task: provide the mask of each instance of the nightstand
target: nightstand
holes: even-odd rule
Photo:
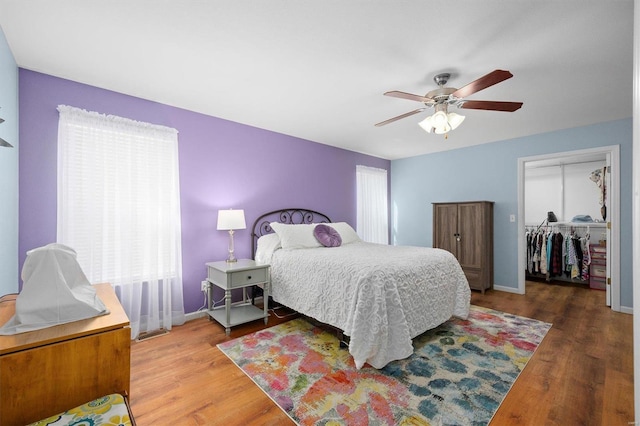
[[[206,263],[208,271],[207,281],[225,291],[224,306],[212,307],[212,292],[207,290],[208,300],[208,315],[225,327],[225,332],[229,336],[231,327],[237,325],[264,318],[265,326],[268,321],[268,300],[270,288],[270,264],[256,264],[254,260],[240,259],[231,263],[224,261]],[[264,289],[263,309],[256,307],[247,299],[246,287],[262,284]],[[231,300],[232,290],[242,288],[243,298],[241,303],[232,305]]]

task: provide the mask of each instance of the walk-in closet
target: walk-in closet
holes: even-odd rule
[[[526,279],[544,281],[559,285],[575,285],[591,290],[607,291],[608,265],[607,259],[609,192],[611,186],[610,163],[605,152],[586,154],[525,162],[524,175],[524,202],[525,234],[524,238]]]

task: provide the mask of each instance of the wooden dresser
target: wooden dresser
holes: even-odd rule
[[[96,284],[94,289],[109,310],[110,314],[10,336],[0,336],[0,426],[23,425],[46,418],[105,395],[113,393],[130,393],[130,348],[131,334],[129,321],[110,284]],[[5,324],[15,313],[15,302],[0,303],[0,324]]]
[[[433,203],[433,247],[448,250],[457,258],[467,278],[471,289],[479,290],[482,292],[493,287],[493,202],[487,201],[472,201],[474,202]]]

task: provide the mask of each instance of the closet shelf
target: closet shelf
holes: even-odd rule
[[[605,228],[607,223],[605,222],[551,222],[542,226],[544,227],[548,226],[551,227],[555,226],[570,227],[582,227]],[[524,226],[529,227],[538,227],[539,224],[528,223]]]
[[[553,227],[554,224],[564,226],[573,226],[575,227],[580,226],[584,227],[588,226],[593,227],[606,227],[606,222],[557,222],[553,223],[553,222],[549,224]]]

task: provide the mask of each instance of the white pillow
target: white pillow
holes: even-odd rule
[[[335,230],[339,233],[342,240],[342,245],[361,241],[360,237],[358,236],[356,232],[348,223],[344,222],[338,222],[336,223],[330,223],[326,224],[336,229]]]
[[[281,244],[280,239],[277,234],[273,233],[274,234],[267,234],[260,237],[257,242],[257,247],[255,255],[255,261],[259,264],[263,264],[270,263],[273,253],[277,250],[281,248]]]
[[[321,247],[321,243],[316,239],[313,233],[316,224],[284,224],[277,222],[273,222],[269,224],[279,237],[283,249],[291,249],[312,248]]]

